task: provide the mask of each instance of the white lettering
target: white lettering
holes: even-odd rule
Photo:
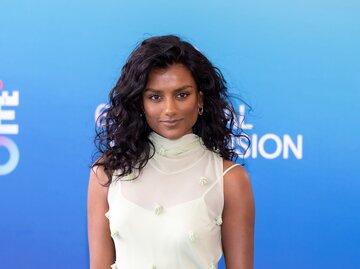
[[[19,132],[19,128],[18,124],[5,124],[1,122],[4,120],[15,120],[15,111],[13,110],[3,110],[2,107],[5,106],[18,106],[19,104],[19,92],[17,91],[12,92],[12,94],[10,97],[7,91],[2,91],[0,97],[0,134],[18,134]]]
[[[290,136],[286,134],[283,139],[284,148],[283,155],[284,159],[288,159],[289,157],[289,148],[291,148],[292,152],[297,159],[302,159],[303,153],[303,136],[301,135],[297,135],[297,145],[295,145]]]

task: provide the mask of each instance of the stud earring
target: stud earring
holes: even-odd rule
[[[198,114],[201,115],[202,115],[204,110],[203,111],[203,107],[198,107]]]

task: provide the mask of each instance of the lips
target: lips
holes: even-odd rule
[[[171,127],[177,125],[177,123],[181,120],[179,119],[175,120],[164,120],[160,121],[162,124],[168,127]]]

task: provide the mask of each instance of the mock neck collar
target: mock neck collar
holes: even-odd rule
[[[153,131],[149,136],[150,141],[154,144],[155,148],[155,155],[159,155],[164,157],[173,158],[182,157],[192,152],[201,148],[205,148],[203,141],[200,137],[193,133],[187,134],[177,139],[169,139],[162,136]]]

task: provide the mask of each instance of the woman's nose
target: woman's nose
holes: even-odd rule
[[[166,98],[165,103],[164,111],[166,115],[172,115],[176,113],[176,107],[175,100],[174,100],[171,98]]]

